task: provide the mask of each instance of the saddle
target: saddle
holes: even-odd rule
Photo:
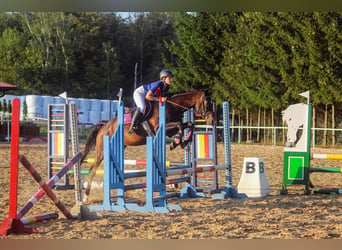
[[[143,117],[145,121],[149,119],[153,114],[153,103],[147,100],[145,102],[145,106],[143,114]],[[127,108],[126,110],[125,108],[124,120],[124,124],[130,124],[132,120],[132,118],[135,112],[136,108]]]

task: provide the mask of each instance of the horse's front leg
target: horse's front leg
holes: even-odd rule
[[[185,148],[191,140],[192,138],[193,127],[194,127],[192,122],[188,122],[184,123],[179,122],[176,126],[176,127],[178,130],[178,131],[173,142],[171,142],[170,146],[170,150],[176,149],[175,148],[179,145],[181,145],[182,148]],[[189,129],[189,130],[185,139],[184,138],[184,131],[185,129]]]
[[[182,143],[183,137],[183,132],[181,123],[179,122],[180,123],[172,124],[172,126],[169,125],[167,129],[168,133],[166,134],[173,134],[174,136],[174,142],[173,140],[170,144],[170,150],[172,150],[176,148],[176,147]]]
[[[181,141],[181,148],[185,148],[192,140],[192,135],[194,127],[194,124],[191,122],[185,122],[187,123],[182,123],[181,126],[182,126],[182,130],[189,129],[187,132],[186,138],[185,139]]]

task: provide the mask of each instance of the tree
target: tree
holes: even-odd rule
[[[129,56],[125,56],[133,49],[123,49],[118,45],[129,44],[128,39],[127,31],[123,28],[119,22],[119,18],[112,14],[94,13],[81,13],[76,15],[76,24],[80,29],[79,43],[74,52],[75,58],[77,58],[76,67],[76,72],[74,73],[75,81],[82,83],[79,87],[78,94],[87,97],[107,98],[109,95],[112,99],[120,88],[127,85],[127,80],[122,72],[122,68],[126,69],[128,67],[130,60]],[[121,62],[125,62],[123,67]],[[88,88],[83,88],[84,84]],[[124,93],[127,94],[126,90]]]
[[[136,16],[134,21],[128,25],[131,29],[132,33],[135,61],[138,65],[139,74],[138,77],[138,81],[140,84],[144,83],[148,83],[157,79],[162,68],[167,67],[163,62],[162,55],[165,55],[165,60],[169,63],[173,61],[172,56],[168,51],[165,43],[175,39],[175,34],[173,25],[175,13],[151,12],[146,13],[141,13]]]
[[[1,122],[2,120],[3,118],[3,109],[2,102],[0,102],[0,112],[1,116],[0,116]],[[1,124],[2,122],[1,123],[0,121],[0,126]]]
[[[6,113],[8,109],[7,108],[7,102],[5,98],[2,100],[2,112],[4,116],[5,117],[6,117]]]
[[[14,83],[18,84],[23,82],[22,74],[22,65],[25,59],[21,56],[23,55],[25,50],[25,36],[21,33],[15,29],[10,28],[3,31],[0,38],[0,78],[2,81]]]
[[[41,77],[39,78],[32,79],[35,84],[40,84],[39,89],[44,89],[49,94],[56,94],[62,91],[71,91],[72,87],[70,81],[70,76],[73,72],[75,59],[73,54],[74,50],[74,46],[78,43],[78,31],[77,26],[74,26],[74,18],[71,14],[56,12],[38,12],[36,13],[28,13],[22,14],[22,18],[26,34],[30,37],[30,42],[28,47],[28,54],[32,55],[30,61],[31,67],[28,65],[27,73],[31,70],[35,70],[40,73]]]
[[[28,109],[26,100],[24,100],[23,104],[23,108],[22,113],[23,111],[23,117],[25,121],[27,119]]]
[[[177,41],[171,41],[167,43],[168,48],[174,59],[174,65],[168,63],[169,67],[173,69],[176,73],[175,82],[171,88],[175,90],[183,90],[187,88],[203,89],[209,88],[214,90],[213,96],[218,95],[215,86],[221,82],[220,71],[220,66],[223,59],[222,54],[224,48],[223,45],[226,42],[223,38],[225,30],[230,30],[234,28],[234,23],[229,23],[230,18],[234,18],[234,14],[228,13],[212,12],[214,13],[203,12],[199,13],[178,13],[175,20],[175,28],[177,36]]]

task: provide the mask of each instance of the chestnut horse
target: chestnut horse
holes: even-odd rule
[[[173,95],[169,98],[168,98],[166,106],[166,135],[169,137],[176,135],[179,131],[187,126],[182,123],[183,113],[188,110],[194,108],[194,112],[206,119],[207,124],[212,125],[214,117],[211,97],[204,91],[192,91]],[[95,176],[96,170],[103,160],[103,135],[109,135],[110,137],[114,134],[116,127],[116,117],[103,124],[95,125],[88,136],[87,139],[81,162],[85,159],[88,153],[96,146],[96,151],[93,165],[91,166],[88,177],[88,184],[85,192],[84,201],[86,202],[90,192],[92,180]],[[129,134],[128,132],[130,125],[129,123],[124,125],[124,146],[137,146],[146,144],[147,133],[140,125],[137,131],[134,133]],[[156,132],[159,124],[159,102],[152,102],[153,108],[153,113],[147,121],[153,131]]]

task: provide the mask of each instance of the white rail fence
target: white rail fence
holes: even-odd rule
[[[262,138],[264,144],[268,144],[272,143],[274,146],[279,145],[284,145],[286,139],[287,127],[269,127],[247,126],[231,126],[231,135],[232,142],[235,142],[239,144],[244,143],[260,143],[256,140],[255,135],[251,136],[251,140],[247,141],[246,137],[247,129],[256,134],[259,129],[260,133],[260,138]],[[312,128],[312,145],[313,149],[317,144],[323,144],[316,142],[321,141],[322,136],[318,134],[326,131],[330,132],[335,131],[336,133],[336,144],[342,144],[342,128],[334,128],[336,129],[328,128]],[[7,129],[6,134],[3,139],[8,142],[10,141],[10,130],[11,120],[2,120],[1,123],[3,124],[7,123]],[[42,129],[45,125],[47,128],[47,119],[39,119],[32,123],[37,122]],[[84,126],[80,126],[80,130],[79,134],[83,136],[83,133],[87,131]],[[211,126],[205,125],[196,125],[196,127],[205,129]],[[221,131],[223,127],[221,126],[217,126],[219,137]],[[266,132],[266,134],[262,133]]]

